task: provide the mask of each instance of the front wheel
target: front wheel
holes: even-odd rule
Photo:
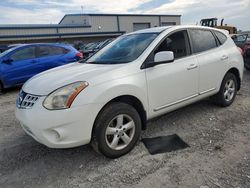
[[[100,113],[97,118],[94,127],[92,135],[92,139],[91,143],[93,147],[96,151],[101,153],[107,157],[112,158],[116,158],[121,156],[127,153],[133,149],[140,136],[141,130],[141,120],[139,114],[135,108],[128,104],[119,102],[115,102],[107,105]]]
[[[231,73],[227,73],[224,78],[221,85],[220,90],[218,94],[216,94],[214,99],[215,103],[219,105],[219,106],[226,107],[232,104],[236,96],[237,92],[238,85],[236,76],[235,75]]]

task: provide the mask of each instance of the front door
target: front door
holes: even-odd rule
[[[146,69],[146,76],[148,87],[148,96],[151,115],[152,117],[167,112],[169,108],[181,103],[189,100],[198,96],[198,66],[196,58],[197,57],[191,56],[190,45],[188,35],[186,30],[182,31],[178,31],[174,33],[169,35],[151,54],[146,61],[152,61],[154,56],[157,52],[164,51],[174,51],[175,60],[174,62],[163,64]]]
[[[15,51],[8,57],[11,61],[12,62],[6,63],[2,63],[2,66],[3,78],[7,85],[13,86],[14,85],[18,85],[23,83],[28,79],[39,72],[36,63],[35,47],[34,46],[30,46],[28,47],[24,47]]]

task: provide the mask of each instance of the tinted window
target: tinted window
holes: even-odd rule
[[[49,54],[54,55],[60,55],[65,54],[69,51],[67,49],[60,47],[56,47],[52,46],[50,47],[51,53]]]
[[[87,60],[87,63],[104,64],[111,64],[128,63],[137,59],[150,44],[156,37],[159,34],[155,33],[141,33],[139,34],[134,34],[126,35],[122,36],[111,43],[107,46],[103,48],[99,51],[93,56]]]
[[[44,57],[48,56],[59,55],[65,54],[69,51],[68,50],[61,47],[47,46],[39,46],[38,49],[38,57]]]
[[[28,47],[24,48],[15,52],[15,53],[11,55],[11,59],[15,60],[13,61],[18,61],[23,60],[35,58],[35,47]]]
[[[179,58],[187,56],[189,53],[190,55],[189,39],[188,41],[187,31],[180,31],[173,34],[172,34],[165,39],[159,46],[155,51],[154,54],[158,53],[156,52],[166,51],[170,51],[174,52],[174,56],[175,58]]]
[[[214,32],[220,43],[220,44],[224,44],[227,39],[227,37],[223,34],[221,32],[215,31]]]
[[[194,53],[198,53],[201,52],[217,47],[216,41],[211,31],[205,30],[200,30],[196,29],[194,30],[190,30],[191,37],[193,45],[194,51]]]

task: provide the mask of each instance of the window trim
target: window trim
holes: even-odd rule
[[[175,33],[182,31],[186,31],[187,35],[188,43],[188,45],[190,49],[190,54],[187,54],[187,56],[176,59],[174,59],[174,61],[177,60],[183,59],[189,57],[193,55],[193,50],[191,44],[191,40],[188,30],[188,28],[180,28],[182,29],[178,29],[170,32],[159,41],[158,43],[146,58],[142,64],[140,68],[141,69],[146,69],[151,67],[147,67],[146,64],[149,63],[149,59],[148,61],[149,58],[152,54],[160,45],[167,37]],[[173,63],[175,62],[170,62]]]

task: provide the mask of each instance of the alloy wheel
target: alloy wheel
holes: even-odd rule
[[[118,115],[112,119],[107,127],[105,135],[105,139],[108,146],[112,149],[117,150],[121,150],[128,146],[131,141],[132,141],[135,134],[135,123],[133,119],[128,115],[124,114],[120,114]]]
[[[227,81],[225,85],[224,92],[224,99],[228,102],[232,100],[234,96],[235,92],[236,89],[234,80],[231,79]]]

